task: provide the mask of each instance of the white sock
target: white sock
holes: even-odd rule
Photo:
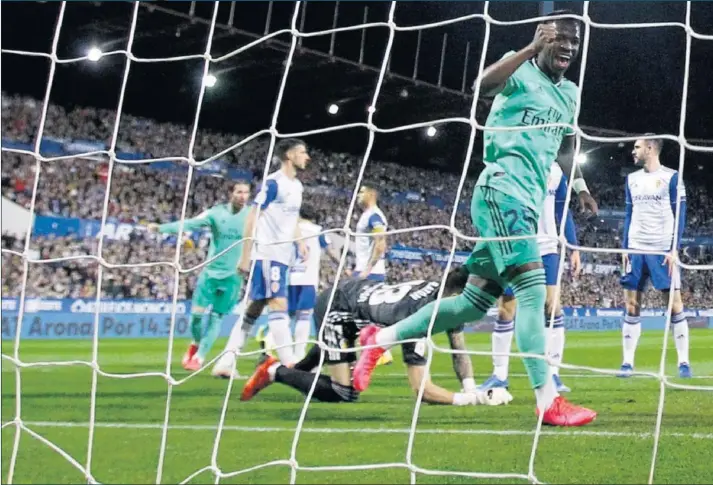
[[[559,395],[554,386],[552,379],[551,371],[547,373],[547,378],[544,385],[535,389],[536,400],[538,409],[542,412],[546,411],[551,405],[555,398],[559,396]]]
[[[238,319],[231,330],[231,331],[228,341],[223,351],[228,351],[215,364],[216,367],[234,367],[237,357],[234,352],[238,353],[242,351],[254,323],[254,319],[246,315],[241,325]]]
[[[296,362],[293,350],[293,342],[290,327],[290,319],[286,312],[270,312],[268,316],[268,324],[280,362],[284,365],[290,365]]]
[[[476,391],[477,387],[474,378],[470,377],[471,378],[464,378],[462,382],[462,387],[464,392],[468,393],[472,393]]]
[[[512,342],[514,334],[514,323],[511,321],[503,321],[497,320],[491,338],[493,352],[510,352],[512,346]],[[493,365],[494,369],[493,374],[499,379],[504,381],[508,378],[509,368],[509,355],[500,356],[498,355],[493,355]]]
[[[640,316],[634,316],[626,315],[624,319],[624,323],[622,327],[623,351],[623,364],[630,364],[633,368],[636,349],[641,335],[641,327]]]
[[[685,314],[681,312],[673,314],[671,320],[674,340],[678,355],[678,363],[680,364],[684,363],[689,364],[689,327]]]
[[[552,330],[547,329],[548,335],[550,339],[548,358],[552,360],[554,364],[552,367],[553,374],[559,375],[559,366],[563,359],[563,355],[565,340],[565,332],[563,320],[563,316],[560,315],[554,318],[554,324]]]
[[[388,327],[380,329],[376,334],[375,340],[378,345],[388,350],[397,340],[396,331],[393,327]]]
[[[254,319],[246,315],[241,325],[238,325],[239,319],[233,327],[227,343],[225,349],[231,351],[240,352],[244,346],[254,323]]]
[[[275,362],[275,363],[271,365],[268,369],[268,373],[270,380],[274,382],[275,378],[275,375],[276,371],[282,364]]]
[[[294,340],[295,340],[294,352],[296,360],[301,360],[306,354],[307,341],[310,336],[312,328],[312,311],[297,311],[297,320],[295,326]]]

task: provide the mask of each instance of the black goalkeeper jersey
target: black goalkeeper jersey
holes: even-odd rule
[[[361,328],[369,324],[375,324],[382,327],[388,327],[412,315],[426,305],[435,301],[441,282],[417,280],[391,285],[375,281],[358,279],[341,282],[335,292],[331,307],[327,310],[332,289],[322,291],[316,302],[314,316],[316,324],[321,331],[323,342],[331,349],[349,349],[355,346]],[[411,367],[425,365],[423,344],[409,342],[402,344],[404,362]],[[356,352],[337,352],[327,351],[325,361],[329,364],[353,363],[356,358]]]
[[[391,285],[380,282],[365,280],[350,280],[340,285],[331,311],[348,313],[352,314],[355,321],[359,323],[372,323],[382,326],[390,326],[411,315],[427,304],[435,300],[437,296],[440,282],[417,280]]]

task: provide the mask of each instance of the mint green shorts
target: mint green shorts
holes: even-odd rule
[[[226,314],[230,313],[237,302],[239,297],[242,281],[239,275],[236,274],[222,279],[217,279],[209,277],[203,272],[198,279],[192,300],[192,307],[201,307],[206,308],[212,305],[212,312],[220,314]]]
[[[512,197],[500,191],[484,186],[475,186],[471,204],[471,218],[479,237],[499,237],[537,235],[538,227],[538,215],[531,209]],[[465,264],[470,273],[479,277],[499,283],[504,289],[508,283],[507,271],[525,264],[542,261],[537,241],[535,237],[527,239],[490,241],[478,241]]]

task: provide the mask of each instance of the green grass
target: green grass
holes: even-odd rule
[[[660,388],[657,379],[602,377],[580,371],[564,371],[563,380],[574,389],[570,399],[599,411],[598,420],[586,428],[561,430],[546,427],[537,447],[535,473],[539,480],[550,483],[646,483],[651,464]],[[507,407],[479,407],[421,406],[412,457],[415,465],[430,470],[526,474],[535,428],[534,401],[519,360],[511,362],[511,390],[516,400]],[[399,357],[393,365],[379,368],[369,391],[353,405],[310,404],[295,457],[301,467],[387,463],[404,464],[414,404]],[[91,456],[91,474],[102,483],[155,483],[167,400],[167,382],[159,377],[120,379],[99,376],[97,384],[96,426]],[[217,465],[225,474],[277,460],[288,460],[303,401],[301,394],[280,385],[272,385],[251,402],[241,403],[237,398],[244,381],[235,382],[217,455]],[[92,373],[88,367],[73,366],[22,369],[21,416],[28,428],[54,443],[85,467],[87,460]],[[713,483],[713,392],[667,389],[655,478],[656,483]],[[212,378],[205,372],[173,388],[162,483],[177,483],[209,465],[227,382]],[[82,473],[63,457],[30,434],[22,432],[14,477],[16,483],[85,483]],[[99,343],[99,363],[103,371],[114,373],[163,372],[168,342],[157,340],[106,340]],[[620,336],[619,332],[569,332],[565,356],[567,363],[615,369],[620,365]],[[297,483],[409,483],[409,469],[393,467],[358,471],[297,471]],[[84,341],[26,341],[21,344],[20,356],[23,361],[91,360],[91,343]],[[695,329],[691,334],[693,372],[698,376],[713,376],[713,331]],[[289,483],[290,467],[285,463],[222,479],[220,483]],[[662,332],[645,332],[637,354],[637,370],[658,371]],[[13,420],[15,413],[15,366],[2,360],[2,423]],[[436,382],[454,390],[458,387],[448,356],[437,354],[432,371]],[[504,480],[418,474],[417,483],[512,483],[514,479]],[[12,424],[1,431],[2,483],[6,483],[16,429]],[[471,349],[488,351],[490,335],[474,334],[466,336]],[[179,363],[184,342],[177,342],[172,369],[176,380],[186,376]],[[480,382],[492,367],[488,357],[473,357]],[[670,340],[666,369],[669,376],[676,376],[675,348]],[[214,477],[208,469],[192,479],[191,483],[214,483]],[[240,372],[247,376],[254,365],[254,357],[240,361]],[[712,386],[713,377],[692,379],[685,384]],[[12,342],[2,342],[3,354],[12,354]]]

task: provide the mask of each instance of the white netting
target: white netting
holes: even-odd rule
[[[62,2],[50,53],[2,49],[3,54],[49,58],[51,63],[42,112],[33,151],[3,148],[1,150],[34,157],[36,170],[29,212],[34,215],[39,181],[43,164],[65,159],[105,155],[110,161],[97,254],[51,259],[34,259],[29,255],[33,217],[30,217],[23,253],[3,249],[3,253],[13,254],[23,259],[23,273],[13,354],[1,357],[15,365],[15,419],[3,424],[2,429],[13,425],[16,429],[6,482],[13,483],[21,433],[25,432],[53,449],[84,474],[89,483],[99,483],[92,470],[92,462],[98,376],[125,379],[159,376],[167,381],[167,399],[155,483],[161,483],[167,446],[172,390],[195,376],[196,372],[180,380],[173,379],[171,372],[179,275],[195,271],[209,262],[185,269],[180,264],[181,243],[179,237],[173,262],[134,264],[110,264],[102,256],[102,252],[114,164],[145,164],[161,161],[185,162],[189,167],[179,228],[182,232],[194,169],[212,161],[264,134],[270,134],[270,143],[263,178],[268,172],[277,138],[301,137],[364,126],[369,130],[369,138],[355,187],[359,188],[377,133],[389,133],[447,123],[462,123],[471,127],[465,161],[449,225],[432,225],[388,231],[387,235],[410,231],[445,229],[452,234],[452,245],[438,298],[442,298],[445,276],[452,265],[458,238],[474,242],[480,239],[463,235],[455,226],[456,213],[465,182],[477,131],[485,128],[476,121],[476,109],[480,86],[477,82],[468,118],[454,117],[383,129],[374,125],[373,119],[396,32],[423,30],[475,19],[486,22],[478,73],[483,73],[491,25],[532,25],[543,17],[514,21],[500,21],[490,16],[488,1],[484,7],[484,12],[428,24],[403,27],[394,22],[395,2],[391,3],[387,22],[375,22],[314,32],[302,32],[296,28],[302,2],[296,4],[289,29],[278,30],[225,55],[213,59],[211,49],[219,6],[215,1],[205,53],[168,58],[139,58],[131,53],[140,5],[135,4],[126,48],[105,53],[104,56],[123,55],[127,60],[109,149],[56,157],[45,157],[39,152],[46,121],[51,90],[57,65],[85,61],[88,57],[58,59],[57,52],[67,2]],[[384,26],[390,32],[366,122],[347,124],[299,133],[278,133],[276,127],[287,79],[298,42],[302,38]],[[165,373],[112,374],[102,370],[98,363],[99,318],[103,268],[148,267],[163,265],[173,268],[175,280]],[[205,87],[205,78],[211,64],[217,64],[270,39],[288,33],[291,41],[272,119],[271,126],[204,160],[195,160],[193,154]],[[119,159],[115,150],[126,86],[132,62],[155,63],[203,58],[203,78],[187,156],[134,160]],[[29,264],[61,263],[79,259],[96,261],[99,265],[91,361],[57,361],[23,362],[19,355]],[[91,397],[87,454],[83,464],[55,444],[28,427],[22,418],[21,369],[47,366],[89,366],[92,370]],[[520,479],[539,483],[533,468],[543,420],[537,422],[528,469],[522,473],[487,473],[434,470],[420,467],[413,462],[412,454],[425,380],[421,386],[413,415],[405,460],[398,463],[375,463],[358,466],[301,467],[295,454],[316,380],[305,401],[294,436],[290,457],[231,472],[223,472],[216,461],[233,383],[231,379],[227,388],[216,433],[210,464],[185,478],[183,484],[207,470],[214,473],[216,481],[271,466],[286,465],[291,468],[291,483],[295,483],[298,470],[318,471],[405,468],[411,472],[411,482],[415,484],[417,474],[481,478]],[[691,4],[687,1],[685,23],[667,22],[629,24],[606,24],[594,22],[589,15],[589,2],[585,2],[582,15],[563,15],[581,20],[585,25],[576,120],[579,114],[591,29],[628,29],[673,27],[683,29],[686,34],[685,67],[679,133],[656,136],[679,143],[680,149],[679,172],[683,173],[686,150],[713,153],[713,148],[690,144],[684,135],[692,38],[713,41],[713,35],[702,35],[691,28]],[[648,483],[653,483],[666,390],[670,387],[689,390],[713,391],[713,386],[692,386],[670,382],[664,372],[673,292],[668,307],[659,373],[634,372],[660,381],[660,394],[654,433],[654,445]],[[565,247],[603,253],[636,253],[641,251],[577,247],[567,243],[562,235],[561,240],[559,284],[564,268]],[[575,121],[578,154],[582,138],[595,142],[630,142],[641,137],[599,137],[585,134]],[[354,189],[343,228],[326,230],[348,237],[358,236],[348,226],[356,204],[357,191]],[[563,364],[559,367],[615,376],[616,370]],[[432,320],[428,337],[428,370],[435,352],[454,353],[451,349],[437,347],[431,338]],[[713,265],[689,265],[678,262],[679,267],[695,270],[711,270]],[[337,279],[344,269],[347,253],[345,244],[337,273]],[[570,126],[562,123],[541,125],[537,128]],[[463,351],[475,355],[492,355],[492,352]],[[544,357],[512,352],[513,357]],[[565,211],[572,195],[568,190]],[[330,306],[334,295],[335,283],[330,296]],[[319,368],[324,364],[321,354]],[[567,213],[562,218],[562,230]],[[680,194],[676,204],[680,207]],[[340,352],[344,349],[328,349]]]

